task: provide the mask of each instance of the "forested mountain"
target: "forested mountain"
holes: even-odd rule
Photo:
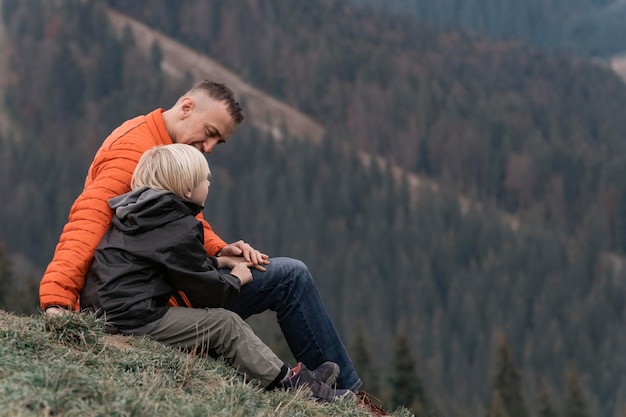
[[[589,415],[618,416],[626,410],[626,361],[621,354],[624,346],[626,218],[625,120],[620,116],[626,102],[626,86],[611,72],[587,61],[549,53],[518,42],[495,41],[437,29],[410,19],[351,7],[350,3],[331,0],[280,2],[241,0],[207,2],[186,0],[176,2],[154,1],[149,8],[132,1],[109,1],[111,6],[223,63],[253,85],[307,113],[327,129],[322,144],[274,139],[246,124],[229,142],[209,157],[215,177],[205,215],[225,240],[244,238],[270,254],[298,257],[310,266],[333,318],[347,342],[360,335],[378,375],[365,386],[380,384],[384,395],[397,352],[412,351],[424,391],[445,415],[474,416],[489,411],[489,415],[535,415],[549,403],[565,411],[574,404],[587,404]],[[171,104],[187,84],[164,74],[158,44],[144,55],[128,30],[118,37],[110,25],[103,3],[2,0],[9,71],[5,105],[16,128],[0,133],[1,238],[10,252],[24,252],[43,267],[49,259],[71,203],[79,191],[91,157],[108,132],[126,118]],[[384,167],[394,165],[435,185],[416,189],[406,176],[399,179]],[[388,165],[363,164],[362,153],[383,157]],[[501,381],[518,381],[508,387]]]
[[[553,57],[540,50],[517,44],[476,39],[457,33],[442,33],[409,19],[373,15],[334,1],[324,8],[316,8],[303,1],[283,5],[266,2],[231,2],[208,7],[182,1],[163,9],[141,7],[131,2],[113,2],[126,12],[217,58],[269,93],[279,97],[351,139],[356,147],[382,156],[410,170],[454,184],[464,194],[496,202],[499,206],[523,215],[530,212],[571,234],[585,221],[594,202],[603,206],[621,185],[613,183],[626,145],[621,134],[626,128],[626,119],[618,116],[626,103],[624,85],[617,77],[586,62],[562,56]],[[619,207],[604,216],[606,227],[622,223]],[[626,240],[615,227],[611,248],[626,247]],[[324,11],[338,18],[324,19]],[[195,22],[213,21],[209,27]],[[255,39],[266,40],[260,47]]]
[[[387,9],[394,12],[413,15],[423,20],[433,22],[444,28],[462,28],[502,38],[520,38],[543,46],[588,56],[605,57],[626,52],[626,2],[622,0],[529,0],[525,1],[509,0],[350,0],[355,4]]]

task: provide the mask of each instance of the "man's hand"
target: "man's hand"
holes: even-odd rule
[[[51,306],[51,307],[46,308],[45,313],[47,316],[51,316],[67,314],[70,313],[70,310],[64,309],[65,308]]]
[[[250,263],[251,267],[261,271],[265,271],[265,268],[261,265],[265,265],[269,264],[269,256],[255,249],[250,245],[241,240],[230,244],[222,248],[219,256],[229,256],[242,257],[245,261]]]

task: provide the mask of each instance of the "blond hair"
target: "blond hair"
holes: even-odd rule
[[[135,190],[144,187],[148,187],[153,189],[170,191],[185,200],[185,194],[195,189],[202,181],[206,181],[210,174],[208,163],[204,156],[198,149],[186,144],[170,144],[155,147],[145,152],[141,157],[134,171],[131,181],[131,189]]]

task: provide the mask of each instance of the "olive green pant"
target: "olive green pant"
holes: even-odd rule
[[[140,333],[160,342],[188,351],[194,351],[208,355],[214,358],[221,358],[248,377],[256,380],[262,387],[266,387],[276,379],[281,372],[284,362],[274,354],[272,350],[262,342],[247,323],[236,313],[220,308],[198,309],[171,307],[163,318],[140,329],[136,329],[135,334]]]

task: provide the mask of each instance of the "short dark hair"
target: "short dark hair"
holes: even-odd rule
[[[208,80],[203,80],[196,85],[189,91],[202,90],[208,94],[212,98],[218,101],[226,104],[228,112],[238,126],[244,119],[243,111],[240,105],[235,99],[233,91],[224,84]]]

